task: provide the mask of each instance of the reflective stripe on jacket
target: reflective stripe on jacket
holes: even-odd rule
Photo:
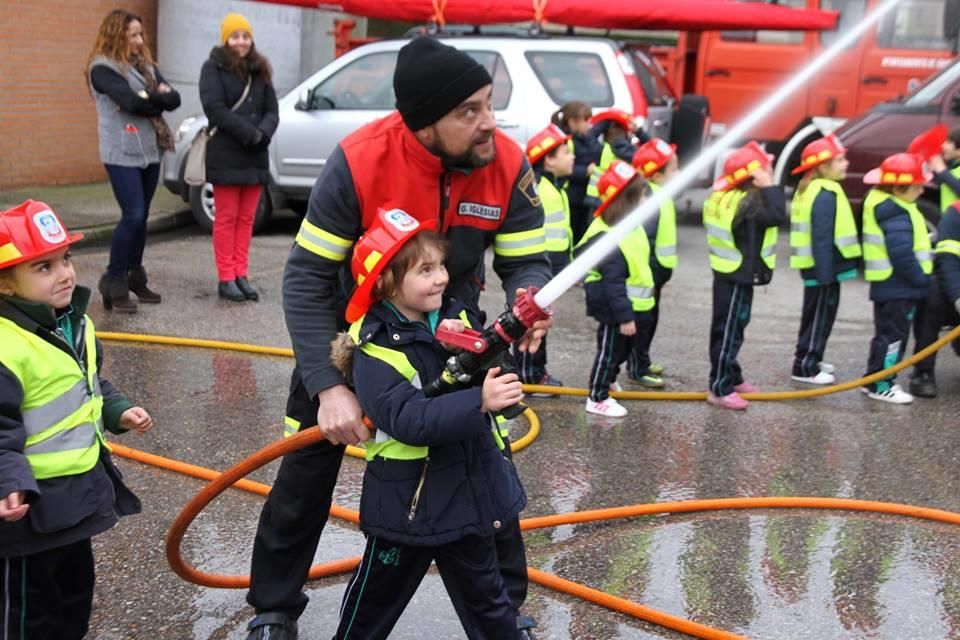
[[[815,179],[803,191],[797,190],[793,197],[791,207],[791,223],[790,242],[791,250],[790,267],[797,269],[811,269],[814,265],[812,212],[815,199],[823,189],[836,195],[836,211],[833,234],[835,248],[845,259],[854,259],[862,255],[855,221],[851,206],[841,186],[833,180]]]
[[[627,296],[634,311],[648,311],[655,306],[653,275],[650,266],[650,245],[645,231],[642,226],[631,231],[619,244],[620,251],[627,265],[628,271],[625,283]],[[585,246],[591,239],[600,234],[608,232],[610,228],[601,217],[595,217],[578,246]],[[602,278],[601,272],[595,268],[590,270],[585,278],[585,283],[599,282]]]

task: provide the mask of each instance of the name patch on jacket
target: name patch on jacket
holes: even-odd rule
[[[501,208],[499,207],[469,202],[460,202],[458,212],[462,216],[471,216],[481,218],[487,220],[499,220],[501,215]]]

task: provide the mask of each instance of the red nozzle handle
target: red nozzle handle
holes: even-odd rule
[[[516,299],[514,306],[512,310],[519,322],[528,328],[532,327],[536,321],[548,319],[553,313],[548,309],[543,309],[535,302],[534,297],[539,288],[537,287],[528,287],[524,294]]]

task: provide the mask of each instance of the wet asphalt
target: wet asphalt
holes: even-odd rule
[[[960,532],[955,527],[887,516],[834,512],[756,510],[648,517],[527,532],[529,564],[633,601],[756,639],[960,638]],[[526,517],[658,501],[744,496],[790,495],[842,497],[901,502],[960,512],[960,399],[960,362],[948,348],[938,361],[939,398],[901,407],[879,403],[853,391],[812,400],[754,403],[745,413],[733,413],[698,402],[628,402],[629,415],[621,420],[586,415],[580,398],[530,398],[543,424],[539,440],[514,458],[530,499]],[[214,469],[224,469],[280,437],[292,360],[195,349],[106,343],[106,376],[152,413],[157,425],[149,435],[117,438],[123,444]],[[201,481],[120,459],[127,481],[143,500],[144,511],[97,538],[98,579],[91,639],[242,639],[252,613],[242,591],[209,589],[185,583],[170,571],[163,553],[165,534],[182,506],[204,485]],[[132,316],[105,313],[96,295],[89,313],[99,329],[220,339],[289,347],[280,305],[280,279],[297,222],[293,217],[279,219],[252,243],[251,282],[261,290],[261,302],[238,304],[218,300],[210,239],[194,228],[151,237],[144,262],[165,302]],[[707,380],[711,283],[702,229],[692,226],[680,229],[680,265],[664,292],[653,358],[666,367],[667,390],[704,390]],[[748,379],[765,390],[802,388],[789,380],[802,291],[798,275],[786,268],[786,233],[781,233],[779,266],[771,286],[758,289],[740,360]],[[185,557],[204,571],[246,574],[262,498],[230,490],[199,516],[184,540]],[[539,639],[659,639],[687,637],[532,584],[525,611],[539,620]],[[585,386],[594,353],[595,324],[585,316],[582,289],[574,288],[555,303],[556,325],[549,338],[549,370],[570,386]],[[839,317],[827,353],[841,381],[863,375],[872,327],[872,311],[864,282],[844,283]],[[399,639],[464,637],[438,576],[431,572],[391,637]],[[300,622],[301,639],[329,638],[334,631],[346,576],[308,584],[310,603]],[[360,554],[364,540],[354,526],[332,520],[322,537],[317,562]],[[364,464],[348,457],[341,472],[334,503],[357,507]],[[93,286],[106,261],[106,247],[77,251],[80,282]],[[492,276],[482,304],[493,316],[504,306],[497,278]],[[254,472],[252,479],[271,483],[278,464]]]

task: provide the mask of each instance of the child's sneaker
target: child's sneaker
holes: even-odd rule
[[[883,391],[875,391],[867,390],[867,396],[870,398],[894,404],[908,404],[913,402],[914,398],[912,395],[902,390],[900,386],[895,384]]]
[[[754,385],[745,381],[733,388],[736,393],[759,393],[760,389]]]
[[[819,362],[819,370],[825,373],[831,374],[835,373],[835,365],[825,362]]]
[[[829,385],[835,383],[836,379],[834,375],[821,369],[822,370],[813,376],[804,376],[792,375],[791,379],[798,382],[817,385]]]
[[[553,377],[547,372],[539,381],[530,383],[545,386],[556,387],[560,387],[564,386],[561,381]],[[535,392],[530,394],[531,397],[553,397],[555,394],[547,392]]]
[[[744,410],[749,406],[749,402],[738,395],[736,391],[722,397],[709,393],[707,398],[707,402],[712,405],[733,410]]]
[[[609,397],[603,401],[595,402],[588,398],[586,401],[585,411],[588,413],[610,417],[623,417],[627,415],[627,409],[618,403],[614,398]]]
[[[632,383],[649,388],[660,388],[664,387],[664,382],[662,378],[651,371],[649,373],[638,378],[630,377],[629,379]]]
[[[648,369],[651,374],[658,376],[662,376],[665,370],[664,366],[662,364],[653,362],[649,365]]]

